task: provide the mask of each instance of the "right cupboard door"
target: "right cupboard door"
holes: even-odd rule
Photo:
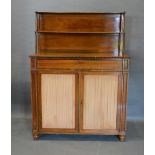
[[[105,133],[110,134],[110,130],[111,132],[112,133],[117,132],[117,114],[118,104],[117,106],[118,100],[118,94],[119,74],[109,73],[84,73],[81,77],[81,97],[82,95],[81,102],[80,110],[81,112],[81,122],[80,126],[81,132],[90,133]]]

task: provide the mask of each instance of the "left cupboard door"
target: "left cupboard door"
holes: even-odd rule
[[[38,87],[39,92],[38,96],[40,101],[39,106],[39,120],[40,132],[51,133],[69,133],[74,132],[72,133],[78,132],[78,76],[76,73],[60,72],[53,73],[49,72],[43,72],[39,74],[39,89]]]

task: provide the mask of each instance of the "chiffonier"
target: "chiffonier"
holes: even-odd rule
[[[85,134],[108,135],[115,135],[119,137],[120,141],[125,141],[126,127],[127,98],[129,59],[128,55],[124,53],[125,45],[125,13],[63,13],[41,12],[36,12],[36,49],[35,53],[30,56],[31,64],[31,88],[32,110],[32,134],[34,139],[36,139],[42,134]]]

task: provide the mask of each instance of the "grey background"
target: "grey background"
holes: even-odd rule
[[[30,103],[30,73],[29,60],[28,56],[34,52],[34,44],[35,16],[34,11],[55,11],[59,12],[70,11],[74,12],[78,11],[83,12],[120,12],[125,10],[127,12],[126,19],[126,51],[131,57],[130,71],[129,80],[129,86],[128,109],[128,119],[133,120],[143,120],[143,87],[144,89],[143,80],[144,80],[143,75],[144,70],[143,69],[144,60],[143,45],[143,0],[60,0],[12,0],[12,117],[30,117],[31,112]]]

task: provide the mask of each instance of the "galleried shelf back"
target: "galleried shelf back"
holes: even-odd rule
[[[118,135],[121,141],[125,141],[126,125],[127,97],[129,59],[128,55],[124,53],[125,47],[125,13],[63,13],[41,12],[36,12],[36,52],[30,56],[31,62],[31,87],[32,109],[32,132],[34,139],[38,138],[40,134],[91,134],[114,135]]]

